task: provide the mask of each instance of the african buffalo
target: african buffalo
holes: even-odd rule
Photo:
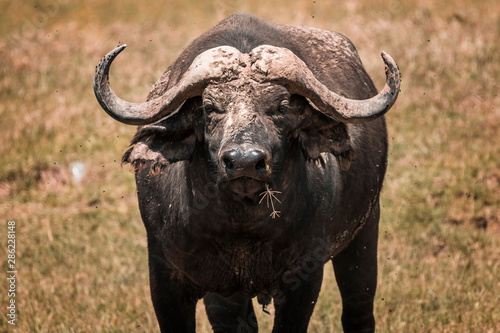
[[[215,332],[254,332],[258,330],[251,298],[256,297],[264,309],[273,299],[275,309],[274,332],[306,332],[322,283],[324,263],[332,261],[343,304],[342,323],[345,331],[374,331],[373,305],[377,275],[377,248],[380,194],[386,168],[388,143],[384,115],[394,103],[400,89],[400,75],[396,64],[388,54],[382,53],[387,77],[384,89],[379,94],[364,68],[353,44],[341,34],[303,26],[272,24],[246,14],[237,14],[229,17],[192,42],[160,78],[144,103],[129,103],[116,96],[109,87],[109,69],[113,60],[126,46],[119,46],[104,57],[96,69],[94,90],[101,107],[112,117],[125,124],[140,126],[121,162],[130,163],[135,172],[140,212],[147,231],[151,295],[161,332],[194,332],[196,302],[203,297],[208,316]]]

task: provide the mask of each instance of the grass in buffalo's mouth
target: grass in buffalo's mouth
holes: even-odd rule
[[[268,184],[266,184],[266,191],[262,192],[259,196],[263,196],[262,197],[259,202],[260,205],[266,197],[266,202],[268,209],[271,205],[272,211],[270,215],[273,219],[277,217],[278,217],[281,212],[276,210],[273,201],[273,199],[281,203],[281,202],[276,196],[276,194],[281,194],[281,192],[279,191],[275,191],[270,188]]]

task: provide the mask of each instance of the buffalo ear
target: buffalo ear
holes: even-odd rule
[[[306,111],[306,116],[298,134],[302,147],[303,152],[306,158],[313,160],[319,159],[321,153],[332,153],[336,158],[339,166],[342,170],[346,170],[350,168],[352,149],[350,138],[347,129],[346,124],[332,119],[316,110],[312,110],[312,108]]]
[[[131,142],[131,147],[125,153],[122,158],[122,163],[130,163],[134,170],[138,170],[143,168],[147,165],[151,167],[152,174],[157,174],[162,172],[167,165],[180,161],[191,159],[197,141],[197,137],[195,133],[195,125],[192,120],[194,117],[190,116],[186,110],[180,110],[179,112],[168,118],[155,124],[139,127]]]

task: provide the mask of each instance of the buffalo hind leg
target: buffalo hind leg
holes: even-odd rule
[[[374,332],[375,328],[375,321],[373,313],[373,303],[375,295],[377,280],[377,253],[379,210],[379,206],[377,205],[368,221],[348,246],[332,260],[336,279],[341,293],[343,309],[342,314],[342,324],[345,332]]]
[[[238,293],[226,298],[221,296],[218,294],[209,292],[205,295],[204,300],[207,315],[212,326],[214,333],[254,333],[258,332],[258,326],[251,298],[246,297]]]

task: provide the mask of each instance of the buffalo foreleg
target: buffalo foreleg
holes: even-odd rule
[[[274,295],[274,305],[276,310],[273,333],[289,332],[306,333],[310,318],[313,312],[321,287],[323,276],[323,264],[317,264],[310,260],[309,265],[305,264],[299,271],[289,275],[285,273],[283,277],[284,287],[277,295]],[[314,270],[310,269],[314,266]]]
[[[204,298],[204,301],[207,314],[213,329],[214,333],[231,333],[229,332],[239,333],[243,332],[248,333],[258,332],[258,327],[257,320],[255,315],[251,298],[246,297],[238,293],[236,293],[229,297],[225,298],[215,293],[207,293]]]
[[[153,304],[161,332],[184,333],[194,333],[196,329],[195,320],[195,314],[197,299],[189,289],[171,273],[162,256],[156,256],[154,251],[149,250],[150,285]]]
[[[343,309],[342,316],[342,324],[345,332],[373,332],[375,329],[375,321],[373,313],[373,303],[375,295],[377,280],[377,250],[378,234],[379,206],[377,205],[363,228],[343,251],[332,260],[338,285],[341,293]]]

